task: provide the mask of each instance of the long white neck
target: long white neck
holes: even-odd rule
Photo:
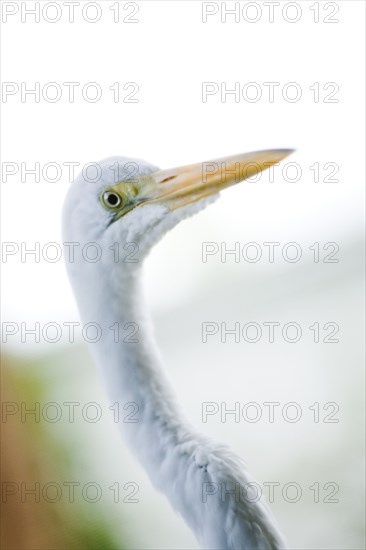
[[[118,282],[114,280],[107,281],[107,276],[95,278],[95,288],[88,287],[77,293],[83,322],[97,322],[101,327],[102,336],[99,341],[89,345],[106,383],[109,396],[112,402],[118,402],[121,410],[128,404],[132,404],[126,411],[134,413],[130,423],[121,421],[121,428],[130,446],[144,466],[155,486],[167,494],[175,508],[181,509],[178,499],[182,496],[179,492],[173,494],[173,482],[176,474],[170,469],[183,466],[172,461],[173,451],[187,441],[195,441],[194,432],[185,419],[179,407],[166,374],[162,367],[162,361],[153,337],[153,330],[143,302],[143,294],[140,285],[140,268],[119,274]],[[179,460],[179,455],[175,455],[174,460]]]
[[[139,281],[140,269],[127,270],[118,274],[112,270],[89,278],[89,283],[77,289],[77,296],[83,322],[99,322],[103,337],[90,347],[107,383],[110,399],[123,407],[130,403],[136,412],[132,419],[138,422],[120,422],[124,435],[144,467],[154,485],[168,497],[172,505],[184,518],[203,547],[213,549],[245,548],[249,549],[274,550],[286,547],[272,521],[270,513],[262,502],[252,503],[222,500],[218,497],[206,503],[202,498],[203,484],[209,483],[212,488],[224,484],[239,484],[243,487],[251,480],[243,463],[229,451],[195,431],[185,419],[178,406],[161,363],[152,334],[152,329],[145,313]],[[115,338],[118,326],[120,338]],[[132,328],[135,333],[130,342]],[[236,506],[241,509],[235,512]]]

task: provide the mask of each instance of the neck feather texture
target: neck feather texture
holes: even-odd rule
[[[173,449],[194,437],[195,432],[186,420],[179,406],[166,373],[162,366],[160,355],[153,336],[153,329],[150,319],[146,313],[140,281],[140,269],[122,274],[117,283],[113,280],[109,286],[110,292],[106,297],[95,291],[96,300],[91,298],[89,294],[84,303],[83,322],[97,321],[101,325],[102,336],[99,342],[90,345],[93,355],[107,385],[109,397],[113,402],[118,402],[122,411],[124,406],[131,405],[127,412],[135,411],[133,418],[134,422],[121,422],[121,428],[130,446],[144,466],[149,474],[155,486],[165,485],[164,477],[166,473],[162,467],[165,455],[171,454]]]
[[[214,499],[203,500],[203,487],[243,487],[254,481],[249,475],[243,462],[224,446],[216,443],[199,433],[190,426],[179,408],[164,370],[153,338],[151,325],[142,302],[140,268],[118,274],[112,271],[94,278],[87,287],[79,288],[78,299],[83,322],[97,321],[101,325],[102,337],[99,342],[90,345],[96,361],[106,381],[110,399],[123,407],[131,403],[135,411],[134,422],[122,422],[121,427],[127,441],[143,465],[155,487],[166,495],[177,512],[182,515],[204,548],[226,550],[236,548],[245,549],[277,550],[286,546],[273,522],[270,512],[262,501],[250,502],[229,495],[222,500],[218,493]],[[116,339],[116,327],[120,332]]]

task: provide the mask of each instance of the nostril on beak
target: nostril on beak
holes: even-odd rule
[[[168,177],[162,180],[160,183],[165,183],[175,178],[176,176],[174,175],[169,177]]]

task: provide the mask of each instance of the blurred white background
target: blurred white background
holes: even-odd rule
[[[29,97],[22,103],[20,93],[3,97],[2,112],[3,140],[2,163],[21,163],[28,168],[53,162],[64,168],[59,182],[38,182],[29,174],[22,183],[20,171],[2,183],[2,241],[28,244],[61,242],[60,220],[63,199],[69,184],[66,163],[77,162],[81,166],[114,154],[142,158],[162,167],[178,166],[247,151],[268,148],[296,148],[295,154],[287,160],[300,166],[303,174],[297,182],[286,181],[279,166],[271,183],[267,172],[257,183],[246,182],[225,192],[217,203],[168,234],[147,260],[145,272],[146,291],[166,365],[189,417],[205,431],[228,443],[245,458],[258,481],[298,482],[304,493],[296,504],[277,496],[272,507],[292,548],[364,549],[362,534],[363,318],[363,265],[364,105],[364,2],[319,2],[280,2],[270,23],[268,3],[252,2],[262,15],[256,23],[228,16],[223,23],[221,3],[148,1],[119,3],[121,20],[134,10],[137,23],[113,22],[112,2],[98,2],[102,17],[94,24],[82,19],[81,4],[75,8],[75,23],[69,23],[65,2],[57,2],[62,18],[54,24],[28,16],[21,22],[22,3],[28,7],[35,2],[3,2],[2,81],[31,86],[55,82],[64,90],[61,99],[54,103]],[[140,484],[139,503],[114,505],[112,498],[103,504],[113,520],[113,528],[128,533],[130,548],[197,548],[192,535],[161,496],[157,494],[120,439],[108,414],[97,424],[63,422],[48,426],[71,447],[80,446],[83,457],[76,465],[75,478],[95,479],[107,486],[118,479]],[[24,263],[18,253],[3,263],[2,321],[37,323],[77,321],[79,317],[62,261],[53,263],[28,257]],[[104,401],[104,393],[84,344],[68,344],[66,334],[57,344],[21,342],[19,334],[9,338],[3,349],[10,355],[40,358],[45,379],[50,380],[49,401]],[[207,401],[227,404],[271,401],[300,403],[304,413],[298,424],[283,421],[235,422],[230,416],[225,424],[217,414],[202,424],[202,403]],[[201,323],[298,322],[304,335],[296,345],[279,338],[271,345],[265,335],[255,344],[211,337],[206,345],[201,342]],[[264,256],[256,263],[234,262],[231,255],[224,264],[218,254],[202,263],[202,242],[261,244]],[[202,101],[203,82],[226,83],[228,89],[254,81],[262,89],[262,99],[253,103],[229,94],[224,102],[218,93]],[[340,327],[337,344],[314,343],[309,325],[336,322]],[[338,423],[314,423],[310,405],[334,402],[339,406]],[[337,483],[339,503],[315,503],[310,485]],[[124,83],[138,83],[137,103],[114,102],[110,87],[118,81],[124,98]],[[298,242],[303,256],[297,264],[284,261],[279,251],[288,242]],[[79,90],[89,82],[97,82],[104,94],[96,104],[85,101]],[[293,81],[303,94],[297,103],[286,101],[280,92]],[[324,245],[330,242],[338,244],[337,263],[324,263]],[[264,242],[280,242],[274,263],[269,263]],[[64,82],[78,82],[74,103],[69,103]],[[4,22],[4,5],[15,4],[20,10]],[[323,181],[332,172],[325,163],[337,164],[336,182]],[[267,82],[278,82],[273,102],[269,102]],[[323,90],[329,82],[339,87],[331,102],[324,101],[334,87]],[[316,263],[310,245],[320,245],[320,261]],[[320,182],[314,181],[314,163],[320,163]],[[219,10],[202,22],[203,10]],[[287,22],[296,9],[301,16],[297,22]],[[319,102],[314,101],[314,83],[319,83]],[[255,18],[254,11],[247,11],[246,18]],[[327,24],[326,17],[339,21]],[[318,9],[319,23],[313,22]]]

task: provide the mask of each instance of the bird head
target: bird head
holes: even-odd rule
[[[64,208],[63,224],[64,240],[81,243],[98,243],[104,249],[116,243],[124,245],[133,243],[139,251],[139,259],[142,259],[159,238],[183,219],[202,209],[216,198],[221,190],[253,176],[279,162],[292,151],[287,149],[252,152],[176,168],[161,170],[146,162],[122,157],[107,158],[94,166],[92,175],[85,168],[69,189]]]
[[[131,287],[132,281],[137,281],[135,274],[139,269],[145,256],[160,238],[183,219],[195,213],[217,198],[220,191],[252,176],[279,162],[289,154],[291,150],[267,150],[233,156],[211,161],[163,170],[143,161],[120,157],[108,158],[83,170],[69,188],[63,210],[63,238],[67,271],[83,318],[89,320],[106,308],[105,296],[108,291],[108,310],[103,316],[112,318],[121,305],[121,300],[127,300],[132,296]]]

